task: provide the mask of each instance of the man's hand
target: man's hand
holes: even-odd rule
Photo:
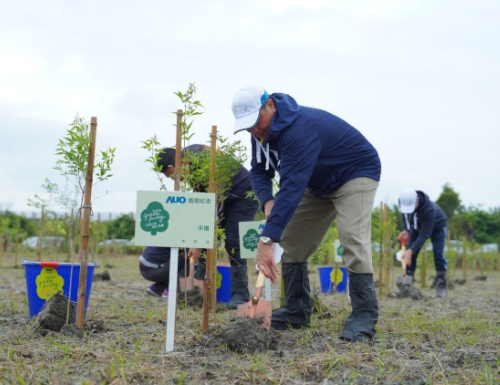
[[[261,241],[259,241],[257,250],[256,263],[258,267],[266,277],[270,279],[273,283],[277,281],[276,275],[281,273],[274,260],[274,253],[273,246],[263,244]]]
[[[269,199],[264,205],[264,211],[266,219],[267,220],[269,219],[271,212],[272,209],[274,205],[274,199]]]
[[[404,258],[407,266],[411,266],[412,262],[412,258],[413,250],[411,249],[409,249],[405,251],[402,258]]]
[[[398,240],[402,243],[407,243],[409,239],[409,235],[408,231],[404,230],[406,231],[402,231],[398,236]]]
[[[188,258],[192,259],[196,263],[199,259],[201,255],[201,249],[199,248],[191,248],[189,249]]]

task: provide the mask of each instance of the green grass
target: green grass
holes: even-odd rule
[[[87,321],[104,321],[108,331],[86,334],[82,341],[56,333],[41,337],[33,334],[27,319],[28,311],[23,270],[10,268],[11,259],[4,257],[0,273],[0,384],[146,384],[150,383],[195,384],[249,383],[254,384],[319,383],[326,379],[332,383],[371,384],[387,383],[472,384],[500,384],[500,273],[487,271],[487,282],[469,282],[450,291],[448,300],[442,301],[430,298],[434,292],[429,289],[422,290],[427,299],[417,301],[380,297],[380,316],[377,340],[374,344],[349,344],[337,339],[350,310],[349,300],[345,294],[319,296],[321,303],[332,314],[331,318],[320,319],[317,314],[313,316],[311,329],[279,332],[279,350],[250,354],[232,353],[223,342],[218,328],[201,333],[201,312],[190,309],[178,311],[175,351],[171,354],[165,354],[165,336],[166,300],[145,295],[147,284],[138,273],[136,257],[125,256],[108,259],[112,282],[94,282],[87,315]],[[222,327],[236,314],[233,310],[215,314],[218,327]],[[311,280],[318,287],[317,274],[312,273]],[[212,326],[214,317],[213,313],[209,318]]]

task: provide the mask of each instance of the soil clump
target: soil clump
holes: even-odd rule
[[[422,294],[419,289],[411,285],[405,284],[407,285],[401,285],[399,286],[397,291],[389,294],[388,296],[394,298],[411,298],[415,300],[421,300],[424,298]]]
[[[94,273],[93,277],[93,281],[107,281],[111,280],[111,278],[109,272],[106,270],[105,270],[101,273]]]
[[[184,302],[185,301],[185,305],[186,307],[190,307],[194,309],[201,309],[203,306],[203,294],[201,290],[198,286],[194,286],[194,288],[185,292],[180,293],[178,295],[179,300],[183,301]],[[184,299],[186,298],[185,293],[187,294],[187,300]]]
[[[64,335],[69,335],[67,336],[75,337],[79,339],[83,339],[84,335],[82,330],[79,327],[72,323],[73,324],[67,324],[62,326],[60,333]]]
[[[38,332],[43,329],[58,332],[60,332],[62,327],[66,324],[66,318],[68,310],[68,301],[66,297],[59,293],[57,293],[47,301],[40,312],[36,317],[33,326],[34,330]],[[74,323],[75,319],[75,305],[70,302],[68,323]]]
[[[222,328],[222,336],[229,349],[236,352],[245,353],[264,352],[270,350],[278,350],[278,339],[274,330],[267,330],[260,326],[263,321],[262,319],[252,318],[235,318],[230,321],[229,324]]]

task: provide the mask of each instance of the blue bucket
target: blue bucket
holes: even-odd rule
[[[27,289],[28,302],[30,319],[36,316],[41,310],[48,299],[58,292],[61,291],[65,297],[76,303],[77,299],[80,270],[80,264],[73,264],[71,293],[69,295],[71,270],[71,263],[46,262],[29,262],[23,259],[22,263],[25,269],[25,274]],[[98,263],[88,263],[84,315],[85,318],[91,290],[94,270]]]
[[[231,299],[231,286],[230,269],[230,265],[217,265],[216,288],[217,288],[216,293],[216,303],[229,303]]]
[[[325,267],[318,267],[319,277],[320,277],[321,293],[329,293],[333,292],[334,286],[335,272],[334,267],[330,266]],[[336,282],[335,286],[337,292],[347,292],[348,274],[346,268],[339,266],[336,272]]]

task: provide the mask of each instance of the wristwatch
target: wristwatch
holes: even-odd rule
[[[270,246],[274,244],[274,241],[270,238],[265,236],[261,236],[260,239],[260,240],[262,243]]]

